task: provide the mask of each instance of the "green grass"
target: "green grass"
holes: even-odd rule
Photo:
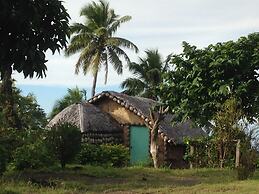
[[[134,193],[182,193],[184,194],[195,193],[259,193],[259,172],[256,172],[254,177],[251,180],[241,181],[236,180],[236,171],[229,169],[191,169],[181,170],[159,169],[140,167],[116,168],[109,168],[88,166],[84,166],[77,167],[71,166],[66,169],[62,170],[59,168],[39,170],[36,171],[30,170],[19,172],[14,171],[5,173],[0,182],[0,194],[36,193],[47,193],[51,194],[64,193]]]

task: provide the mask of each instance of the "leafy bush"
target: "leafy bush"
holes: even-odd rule
[[[198,139],[192,140],[189,138],[185,138],[185,140],[184,142],[186,146],[186,152],[184,157],[184,161],[185,160],[192,163],[193,167],[198,168],[202,168],[206,167],[213,168],[218,166],[218,156],[217,147],[212,137],[203,137]],[[190,151],[192,145],[194,148],[193,152],[191,155]]]
[[[68,123],[57,125],[53,127],[52,128],[47,135],[47,138],[46,138],[48,150],[52,153],[53,153],[57,160],[59,160],[62,168],[64,168],[67,163],[72,161],[76,155],[80,150],[81,142],[81,133],[79,129],[75,126]]]
[[[13,164],[16,170],[21,170],[29,168],[32,169],[36,169],[44,167],[46,167],[53,164],[54,162],[45,145],[42,141],[39,140],[32,144],[27,144],[20,147],[15,150],[13,157]]]
[[[23,132],[19,131],[18,131],[14,129],[8,128],[10,129],[0,129],[0,144],[6,151],[6,161],[8,162],[12,159],[12,155],[15,149],[16,149],[22,145],[23,145],[25,140],[23,137]]]
[[[4,171],[5,171],[6,167],[7,158],[6,151],[4,147],[0,145],[0,174],[1,176]]]
[[[8,128],[6,129],[0,129],[0,174],[2,174],[3,173],[5,169],[7,164],[12,160],[12,156],[15,149],[23,144],[24,140],[21,137],[21,132],[14,129]]]
[[[85,164],[100,165],[118,167],[128,166],[130,156],[129,155],[129,149],[122,145],[113,145],[105,144],[99,145],[87,144],[83,144],[81,148],[81,152],[79,153],[77,158],[80,164]]]
[[[250,150],[244,150],[240,158],[240,165],[237,169],[237,175],[238,180],[244,180],[250,177],[252,177],[256,169],[256,160],[257,158],[256,151],[252,149],[248,149]]]

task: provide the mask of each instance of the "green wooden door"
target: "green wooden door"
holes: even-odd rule
[[[144,164],[148,163],[149,159],[149,131],[147,127],[139,126],[131,126],[130,129],[130,163],[133,164]]]

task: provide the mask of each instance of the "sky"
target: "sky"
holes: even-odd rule
[[[115,35],[128,39],[138,46],[140,52],[136,54],[129,50],[125,50],[132,60],[137,62],[138,57],[143,57],[146,49],[158,49],[161,54],[165,57],[171,53],[179,54],[182,50],[182,42],[185,41],[201,48],[218,42],[222,42],[230,40],[236,40],[241,36],[246,36],[251,33],[259,31],[259,0],[162,0],[109,0],[110,7],[114,9],[116,14],[132,16],[132,20],[123,24]],[[86,89],[90,98],[92,82],[92,74],[84,76],[81,72],[78,76],[74,74],[74,66],[78,58],[78,53],[70,57],[65,57],[63,52],[52,55],[51,52],[47,52],[47,65],[48,69],[46,78],[40,79],[24,79],[23,75],[15,72],[13,76],[17,80],[16,85],[22,89],[24,95],[31,93],[35,94],[39,103],[46,113],[50,112],[56,100],[64,96],[68,88],[78,87]],[[125,65],[123,75],[118,75],[110,68],[108,79],[108,83],[104,86],[104,72],[103,68],[99,74],[97,84],[97,93],[106,90],[121,91],[120,84],[125,78],[132,76]],[[71,18],[70,23],[77,22],[83,22],[83,18],[79,17],[81,7],[93,1],[85,0],[64,0],[64,4]]]

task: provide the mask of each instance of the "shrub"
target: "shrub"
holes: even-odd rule
[[[64,168],[67,163],[72,161],[76,155],[80,150],[81,142],[81,133],[79,129],[75,126],[67,123],[63,124],[60,124],[53,127],[52,128],[47,135],[46,142],[47,140],[47,146],[51,153],[53,153],[56,158],[60,163],[62,168]]]
[[[22,145],[23,145],[25,140],[24,139],[22,136],[22,132],[14,129],[8,128],[10,129],[0,129],[0,144],[6,152],[5,153],[6,158],[6,162],[10,162],[12,159],[12,155],[15,150]]]
[[[39,140],[32,144],[27,144],[20,147],[15,150],[13,157],[13,164],[15,168],[15,169],[19,170],[28,169],[26,168],[35,169],[46,167],[53,164],[55,162],[54,161],[51,156],[47,150],[45,144],[41,141]]]
[[[99,145],[87,144],[83,144],[77,158],[80,164],[102,165],[105,166],[122,167],[128,165],[130,156],[129,155],[129,149],[122,145],[113,145],[105,144]]]
[[[202,168],[206,167],[213,168],[218,166],[218,154],[216,145],[212,138],[213,137],[203,137],[201,138],[192,140],[188,138],[185,138],[184,142],[186,146],[186,152],[184,158],[185,161],[190,162],[192,163],[193,167],[198,168]],[[190,150],[191,146],[195,147],[194,148],[193,152],[191,155]]]
[[[256,151],[252,149],[248,149],[250,150],[244,150],[240,158],[240,165],[237,169],[237,176],[238,180],[244,180],[250,177],[252,177],[256,169],[256,160],[257,158]]]
[[[6,169],[7,157],[6,151],[4,147],[0,145],[0,175],[2,175],[2,174],[5,170]]]

